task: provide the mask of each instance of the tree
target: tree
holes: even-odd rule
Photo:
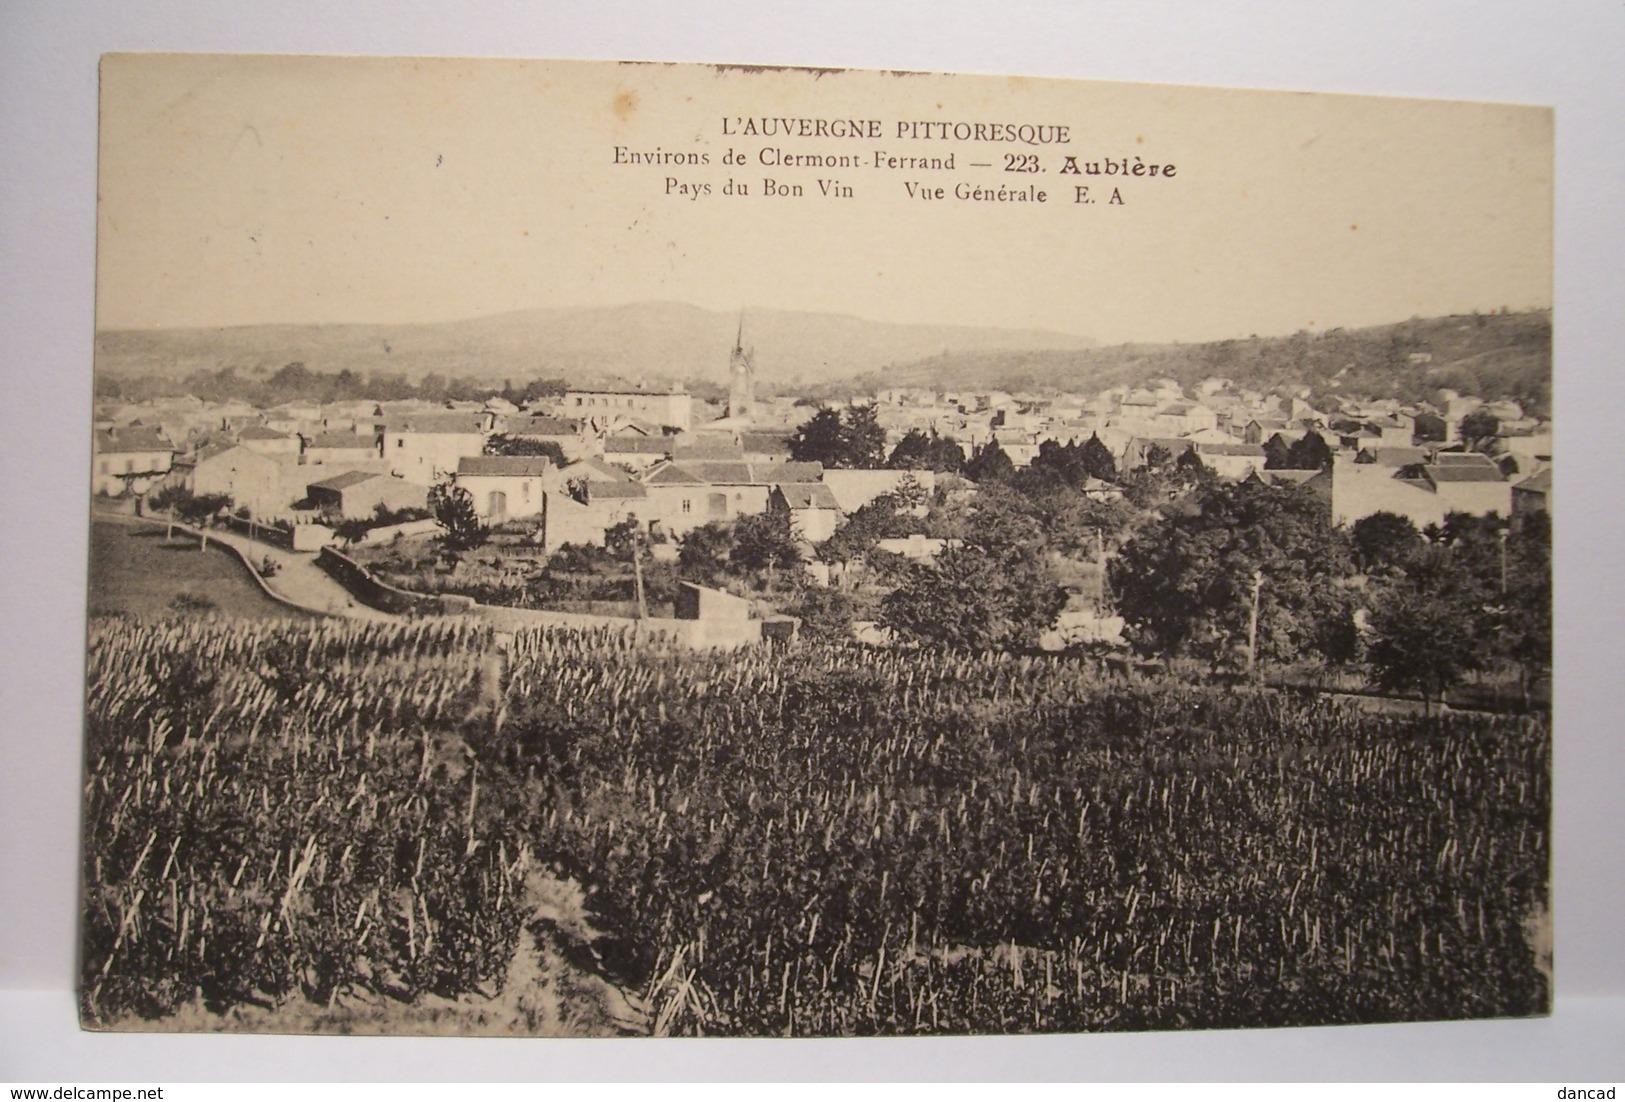
[[[1332,599],[1324,603],[1314,624],[1310,647],[1332,666],[1342,667],[1354,662],[1359,656],[1361,644],[1360,627],[1356,616],[1358,606],[1352,595],[1340,587],[1336,587],[1327,594]]]
[[[1257,653],[1283,662],[1314,646],[1316,627],[1342,599],[1335,594],[1335,583],[1348,574],[1350,565],[1344,537],[1332,525],[1322,502],[1299,486],[1275,487],[1251,481],[1234,484],[1208,483],[1180,502],[1167,505],[1156,520],[1141,528],[1109,565],[1109,579],[1118,607],[1144,648],[1164,655],[1192,653],[1217,661],[1244,644],[1249,632],[1257,576]]]
[[[928,470],[943,472],[960,472],[965,462],[964,452],[953,438],[927,434],[918,429],[910,429],[889,456],[885,466],[891,469]]]
[[[1183,474],[1199,479],[1212,474],[1199,455],[1193,443],[1185,449],[1176,461],[1176,469]]]
[[[1276,470],[1289,469],[1291,461],[1291,446],[1280,433],[1274,433],[1263,446],[1265,454],[1265,469]]]
[[[1506,585],[1499,604],[1506,616],[1494,636],[1499,653],[1517,663],[1526,706],[1532,682],[1552,669],[1552,595],[1551,534],[1549,514],[1542,512],[1526,518],[1512,530],[1503,549],[1506,557]]]
[[[713,585],[725,575],[734,537],[733,527],[726,522],[712,521],[691,530],[683,537],[679,548],[678,565],[681,577],[706,585]]]
[[[885,459],[885,429],[878,423],[878,407],[870,405],[848,407],[844,413],[821,406],[814,415],[797,429],[790,442],[792,460],[805,462],[818,462],[829,468],[879,468]]]
[[[152,492],[146,499],[146,506],[164,512],[167,520],[166,542],[173,537],[173,527],[183,501],[193,496],[180,484],[167,484]]]
[[[790,526],[789,513],[777,510],[738,517],[733,526],[733,544],[728,555],[728,564],[740,573],[765,573],[770,589],[780,569],[791,569],[801,562],[800,552]]]
[[[169,523],[166,529],[166,540],[173,537],[173,524],[177,519],[200,529],[209,521],[232,507],[232,498],[225,494],[197,495],[182,485],[172,484],[163,487],[147,498],[148,505],[164,512]],[[202,533],[200,537],[200,549],[207,548],[207,533]]]
[[[1008,649],[1031,646],[1054,621],[1067,600],[1044,555],[1027,547],[1006,555],[986,546],[970,545],[943,550],[934,563],[911,566],[901,584],[881,602],[880,624],[901,637],[923,643],[967,650]]]
[[[632,562],[639,548],[639,542],[642,538],[643,529],[636,516],[628,516],[618,523],[605,527],[605,550],[619,562]]]
[[[1442,593],[1414,583],[1394,587],[1371,615],[1372,639],[1366,651],[1376,686],[1391,691],[1420,690],[1426,709],[1433,700],[1442,701],[1447,690],[1478,665],[1472,619],[1459,602]]]
[[[818,462],[829,468],[839,467],[844,456],[844,435],[840,412],[827,407],[820,407],[809,420],[800,425],[790,440],[791,459],[802,462]]]
[[[1098,434],[1092,433],[1090,438],[1082,445],[1081,456],[1084,468],[1089,476],[1106,481],[1113,481],[1116,476],[1115,458],[1108,447],[1098,438]]]
[[[1143,456],[1143,467],[1153,471],[1161,471],[1168,467],[1173,458],[1169,450],[1158,444],[1153,443],[1145,449]]]
[[[1015,472],[1014,464],[996,441],[990,441],[989,443],[979,446],[971,458],[966,464],[963,472],[966,477],[979,484],[993,482],[1007,482],[1012,478]]]
[[[202,525],[230,509],[233,503],[229,494],[208,494],[198,495],[187,492],[176,507],[182,519],[194,525]]]
[[[1460,434],[1463,441],[1470,450],[1491,454],[1496,450],[1500,428],[1499,420],[1486,409],[1480,408],[1465,416],[1461,421]]]
[[[478,516],[470,491],[449,481],[436,484],[429,492],[428,503],[431,514],[444,531],[442,538],[445,547],[454,552],[471,550],[484,544],[489,537],[489,529]]]
[[[804,590],[798,602],[792,607],[792,611],[800,620],[800,630],[803,636],[818,639],[843,640],[851,638],[856,606],[851,596],[839,590],[814,586]]]
[[[1291,445],[1287,459],[1287,469],[1300,470],[1322,470],[1332,467],[1333,458],[1330,448],[1318,432],[1310,431]]]
[[[912,519],[903,513],[901,500],[893,494],[882,494],[854,511],[829,539],[818,545],[815,552],[819,560],[829,563],[847,563],[863,559],[873,550],[881,539],[907,536],[913,529]]]
[[[1380,511],[1358,519],[1351,527],[1350,534],[1357,564],[1363,572],[1402,569],[1418,551],[1422,543],[1421,534],[1408,518],[1387,511]]]
[[[885,458],[886,431],[878,422],[878,407],[873,403],[848,407],[843,419],[842,436],[844,463],[837,465],[855,468],[877,468],[883,465]]]

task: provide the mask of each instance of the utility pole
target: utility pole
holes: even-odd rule
[[[1106,604],[1105,599],[1106,583],[1103,533],[1097,528],[1095,532],[1097,547],[1097,589],[1096,616],[1104,615]]]
[[[634,517],[634,528],[631,536],[637,606],[639,620],[646,620],[648,616],[645,595],[644,578],[641,564],[642,530],[636,523]]]
[[[1248,631],[1248,649],[1247,672],[1250,679],[1256,668],[1257,639],[1260,593],[1263,579],[1260,571],[1254,570]]]

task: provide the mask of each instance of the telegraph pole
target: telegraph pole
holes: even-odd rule
[[[642,530],[637,526],[634,517],[634,529],[632,535],[632,551],[635,579],[636,597],[639,620],[646,620],[648,616],[645,594],[643,571],[641,566]]]
[[[1249,678],[1253,676],[1256,666],[1257,644],[1257,634],[1259,611],[1260,593],[1263,579],[1261,571],[1254,570],[1248,630],[1248,648],[1247,671]]]

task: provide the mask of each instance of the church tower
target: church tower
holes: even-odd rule
[[[743,345],[743,315],[742,311],[735,345],[730,356],[730,386],[727,410],[728,419],[747,418],[754,412],[754,373],[753,350],[747,350]]]

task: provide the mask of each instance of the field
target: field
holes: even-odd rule
[[[394,625],[101,621],[91,626],[81,1005],[87,1024],[146,1027],[206,1018],[230,1029],[285,1007],[318,1008],[310,1028],[353,1028],[331,1015],[361,1005],[378,1028],[436,1029],[425,1008],[486,1006],[467,1029],[550,1031],[571,1013],[512,1014],[532,984],[625,996],[621,1019],[576,1010],[574,1029],[664,1034],[797,1035],[1059,1031],[1383,1021],[1544,1013],[1550,977],[1539,955],[1547,906],[1550,730],[1538,718],[1376,715],[1291,694],[1101,678],[1068,658],[969,657],[820,644],[719,656],[634,649],[610,636],[534,632],[506,638],[458,620]]]
[[[95,616],[116,613],[151,618],[181,614],[217,612],[225,616],[280,619],[298,617],[299,613],[268,598],[246,575],[242,563],[221,547],[200,550],[197,539],[180,536],[166,543],[164,529],[153,525],[98,519],[91,524],[90,585],[90,615]]]

